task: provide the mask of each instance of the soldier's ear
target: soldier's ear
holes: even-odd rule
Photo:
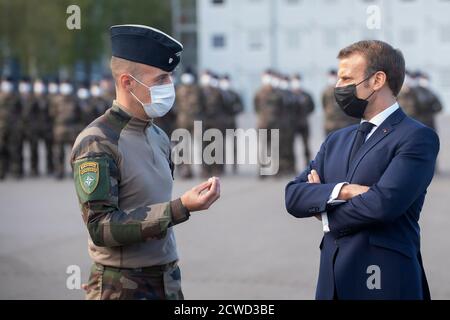
[[[132,84],[131,77],[127,74],[121,74],[119,78],[119,83],[122,88],[128,91],[130,91]]]

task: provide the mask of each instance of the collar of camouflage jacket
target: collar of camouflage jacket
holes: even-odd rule
[[[144,120],[134,117],[124,109],[125,108],[114,99],[111,110],[111,114],[116,121],[122,122],[126,122],[126,129],[132,131],[141,132],[145,132],[153,123],[153,119]]]

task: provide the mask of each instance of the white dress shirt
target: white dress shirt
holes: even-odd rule
[[[399,108],[397,101],[393,105],[387,108],[373,117],[372,119],[367,120],[374,125],[371,131],[367,135],[365,141],[369,139],[377,129],[387,118]],[[343,200],[337,200],[341,189],[345,185],[349,182],[342,182],[337,184],[336,185],[331,193],[327,203],[331,205],[338,205],[347,201]],[[325,233],[330,231],[329,227],[328,220],[327,212],[323,212],[321,215],[322,218],[323,230]],[[361,123],[368,121],[366,120],[362,119]]]

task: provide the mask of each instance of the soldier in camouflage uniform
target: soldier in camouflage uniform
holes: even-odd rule
[[[308,119],[309,115],[313,112],[315,107],[314,102],[311,95],[301,87],[301,76],[297,75],[292,78],[291,83],[291,88],[293,95],[293,104],[294,114],[293,118],[295,122],[294,124],[295,132],[300,134],[303,143],[304,155],[304,160],[307,165],[311,159],[311,153],[309,143],[309,128]]]
[[[262,75],[261,84],[261,88],[255,93],[254,102],[254,107],[257,117],[257,129],[267,129],[267,144],[263,144],[260,140],[259,145],[260,154],[268,154],[266,150],[271,150],[272,139],[271,138],[271,129],[280,129],[280,119],[282,119],[283,98],[277,88],[279,81],[273,73],[269,70]],[[266,176],[259,176],[262,178]]]
[[[181,83],[177,86],[176,93],[177,98],[175,102],[174,110],[176,114],[176,127],[188,130],[192,137],[194,133],[194,121],[200,117],[200,111],[204,109],[204,105],[203,96],[199,87],[196,82],[194,74],[189,70],[188,70],[182,74],[180,78]],[[178,167],[178,171],[181,177],[186,178],[191,178],[193,175],[191,163],[181,163]],[[193,159],[193,147],[192,144],[190,146],[186,145],[183,146],[183,150],[191,150],[191,162]]]
[[[3,80],[1,85],[2,89],[0,93],[0,178],[3,179],[8,171],[10,173],[16,178],[22,178],[23,174],[23,155],[22,151],[23,147],[23,130],[22,113],[20,99],[17,93],[14,89],[14,84],[12,78],[7,78]]]
[[[77,94],[78,102],[81,112],[81,123],[83,128],[89,124],[94,120],[100,115],[99,113],[98,106],[94,104],[91,98],[90,87],[88,83],[82,83],[77,90]]]
[[[334,69],[329,71],[328,76],[328,86],[324,90],[322,94],[322,105],[324,110],[325,122],[324,129],[325,127],[325,134],[327,135],[336,130],[355,124],[359,123],[358,119],[347,116],[341,109],[337,103],[334,94],[334,88],[336,84],[337,80],[337,73]]]
[[[436,114],[442,111],[443,107],[441,102],[437,95],[430,89],[429,84],[429,77],[421,72],[416,73],[417,82],[416,93],[417,94],[418,106],[419,113],[416,119],[431,128],[436,130],[435,119]]]
[[[225,135],[226,126],[225,117],[225,106],[223,97],[220,89],[219,88],[219,81],[217,75],[205,70],[200,79],[202,99],[203,101],[203,109],[201,112],[201,119],[203,122],[203,130],[206,131],[210,129],[218,129],[224,137]],[[203,158],[202,167],[202,177],[207,177],[213,175],[221,176],[224,172],[225,153],[224,144],[222,150],[221,150],[223,158],[222,163],[207,164]],[[204,140],[202,150],[205,150],[205,146],[210,144]]]
[[[170,144],[167,135],[152,122],[153,118],[164,115],[172,105],[175,94],[170,74],[179,62],[182,47],[180,43],[158,30],[144,26],[122,25],[111,27],[112,51],[111,68],[116,82],[117,98],[110,109],[81,132],[73,146],[71,160],[76,190],[84,221],[89,232],[89,253],[94,262],[86,289],[88,299],[182,299],[181,278],[173,226],[189,219],[191,212],[207,209],[220,195],[219,180],[212,178],[187,192],[177,199],[171,200],[173,167],[170,157]],[[152,54],[141,55],[144,51]]]
[[[110,102],[109,99],[105,98],[103,91],[99,83],[95,82],[93,82],[92,84],[91,82],[90,92],[90,96],[89,103],[93,108],[98,116],[99,116],[105,113],[105,112],[112,103],[113,99]]]
[[[295,155],[294,150],[295,128],[295,98],[293,93],[289,87],[289,77],[280,74],[277,75],[279,84],[277,90],[282,99],[281,111],[279,120],[280,136],[279,154],[280,158],[278,175],[291,175],[295,173]]]
[[[22,118],[24,138],[24,142],[28,142],[30,149],[30,166],[31,170],[30,175],[34,177],[39,176],[38,169],[38,146],[41,122],[37,121],[39,119],[40,111],[39,106],[35,102],[33,92],[33,88],[31,84],[30,79],[26,77],[21,80],[19,84],[19,91],[22,110]]]
[[[411,117],[417,119],[419,116],[418,100],[416,87],[417,87],[416,81],[413,77],[410,71],[406,70],[404,83],[400,91],[397,99],[399,104],[405,112],[407,114]]]
[[[107,102],[106,106],[110,106],[115,98],[115,88],[113,79],[109,76],[108,75],[104,75],[99,84],[101,91],[103,99]],[[104,113],[105,110],[106,112],[107,107],[106,108],[102,113]]]
[[[5,78],[1,80],[0,89],[0,180],[4,179],[8,172],[9,163],[10,159],[9,151],[10,145],[10,138],[13,132],[11,124],[11,119],[16,111],[20,106],[17,96],[14,92],[14,86],[13,82],[11,78]]]
[[[233,130],[237,128],[236,118],[244,109],[240,95],[232,88],[231,83],[230,76],[226,75],[220,79],[219,84],[223,96],[225,111],[225,125],[226,129],[233,129]],[[233,145],[234,151],[234,157],[233,172],[236,173],[237,171],[237,141],[236,136],[233,136],[234,141]]]
[[[54,120],[53,132],[54,142],[54,148],[53,152],[54,156],[55,176],[58,180],[64,178],[65,174],[66,159],[65,152],[65,147],[68,145],[72,146],[78,133],[81,131],[82,121],[82,114],[78,99],[74,92],[72,84],[67,81],[62,81],[59,87],[59,94],[52,99],[51,107],[51,116]]]

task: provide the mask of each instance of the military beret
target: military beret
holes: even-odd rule
[[[173,71],[180,61],[183,48],[182,44],[170,36],[157,29],[142,25],[135,25],[130,24],[126,25],[117,25],[110,28],[112,51],[112,56],[156,67],[165,71],[169,72]]]

